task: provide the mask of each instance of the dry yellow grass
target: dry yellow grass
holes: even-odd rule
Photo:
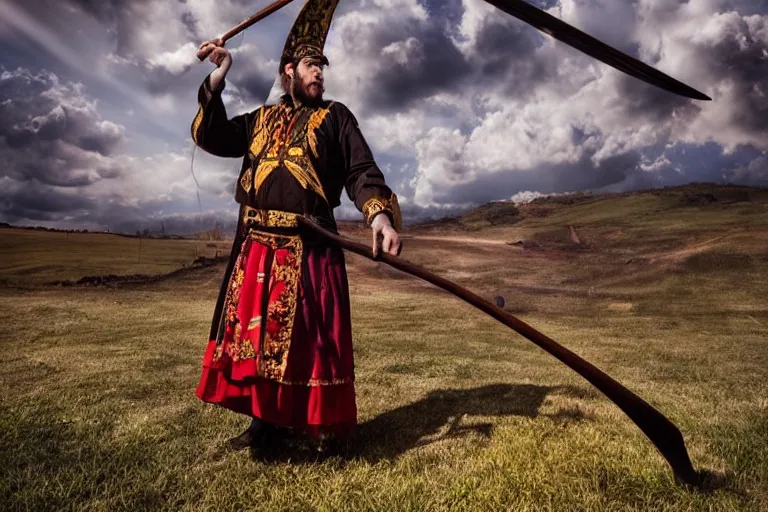
[[[75,281],[87,276],[120,275],[156,275],[165,274],[191,264],[199,256],[210,258],[229,253],[231,246],[229,242],[214,242],[191,240],[180,240],[128,237],[111,234],[50,232],[13,228],[2,228],[0,232],[0,282],[18,286],[33,286],[56,281]]]
[[[463,283],[489,298],[503,294],[510,311],[602,368],[666,414],[682,431],[695,466],[720,475],[721,484],[706,494],[676,487],[662,457],[622,413],[578,376],[518,335],[454,298],[358,256],[349,256],[361,429],[354,454],[350,459],[253,461],[246,454],[222,452],[224,441],[248,423],[234,414],[201,404],[193,394],[222,267],[197,270],[172,280],[113,288],[0,289],[0,340],[4,363],[0,372],[0,508],[11,510],[559,510],[768,511],[768,259],[768,212],[737,204],[701,214],[701,222],[689,222],[686,208],[661,209],[659,203],[642,197],[611,199],[602,212],[596,205],[556,205],[548,217],[530,217],[512,225],[483,225],[481,221],[441,231],[409,231],[404,256]],[[751,232],[736,245],[711,245],[675,260],[655,261],[650,255],[672,254],[747,226]],[[508,245],[467,243],[466,237],[508,241],[516,237],[539,241],[541,247],[530,250]],[[572,247],[569,225],[574,225],[585,248]],[[450,244],[434,238],[456,237]],[[364,232],[348,230],[364,241]]]

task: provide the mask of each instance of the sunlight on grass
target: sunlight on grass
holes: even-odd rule
[[[324,460],[252,460],[248,454],[224,451],[225,440],[243,430],[248,419],[199,402],[194,393],[222,268],[197,270],[179,279],[120,287],[0,289],[0,344],[4,355],[0,383],[0,502],[6,510],[370,510],[743,511],[766,510],[768,493],[768,299],[765,225],[737,246],[708,247],[696,256],[628,264],[622,251],[670,257],[727,231],[733,210],[712,218],[708,233],[681,217],[667,215],[671,245],[663,251],[644,238],[660,200],[623,198],[599,208],[589,203],[566,206],[553,217],[529,220],[532,235],[553,232],[561,222],[579,218],[584,239],[593,244],[588,252],[570,254],[560,246],[527,251],[502,245],[490,247],[454,242],[450,250],[433,240],[413,238],[404,256],[443,274],[460,268],[455,279],[490,299],[501,293],[513,314],[595,364],[656,407],[681,429],[695,467],[714,473],[719,483],[708,493],[677,487],[663,458],[622,412],[580,377],[518,334],[450,295],[358,257],[349,256],[360,427],[350,457]],[[53,255],[42,257],[50,243],[37,239],[6,250],[4,257],[36,248],[28,266],[4,267],[3,275],[48,281],[53,274],[39,267],[65,265]],[[112,271],[136,271],[118,260],[124,246],[81,252],[89,272],[113,264]],[[183,262],[191,247],[185,242],[170,242],[154,254],[158,271]],[[473,236],[503,238],[512,228],[496,226],[473,231]],[[748,218],[765,217],[761,209]]]
[[[449,297],[388,292],[353,296],[360,417],[360,451],[352,460],[332,459],[322,463],[254,462],[247,455],[222,452],[223,440],[242,429],[246,422],[232,413],[200,404],[194,396],[213,292],[202,298],[194,286],[178,287],[172,292],[110,291],[122,308],[114,310],[101,291],[59,291],[28,295],[22,303],[12,293],[2,296],[3,346],[11,356],[0,374],[6,393],[0,411],[2,438],[2,501],[17,507],[65,508],[74,503],[96,509],[227,509],[259,502],[268,510],[485,510],[498,509],[531,510],[751,510],[764,495],[768,457],[765,422],[747,420],[766,408],[766,365],[750,364],[756,356],[765,358],[764,334],[744,323],[714,330],[708,337],[696,337],[691,325],[658,331],[653,318],[634,318],[622,310],[605,320],[527,318],[532,324],[593,361],[670,416],[683,431],[693,458],[698,467],[730,473],[730,488],[706,495],[676,488],[663,459],[621,412],[572,372],[512,332]],[[729,340],[740,325],[740,342],[753,347],[739,351]],[[29,328],[25,319],[34,310],[47,320]]]
[[[4,228],[0,230],[0,281],[16,285],[36,285],[57,281],[77,280],[85,276],[126,275],[140,274],[153,275],[168,273],[191,264],[198,256],[213,257],[219,255],[229,254],[231,243],[187,240],[151,239],[92,233],[63,233]]]

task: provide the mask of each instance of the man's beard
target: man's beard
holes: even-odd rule
[[[324,87],[320,82],[313,82],[305,86],[303,76],[297,73],[292,81],[292,95],[303,104],[310,105],[322,103],[323,99]]]

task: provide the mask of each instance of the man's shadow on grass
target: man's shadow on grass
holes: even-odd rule
[[[416,402],[389,411],[359,425],[357,433],[348,449],[351,455],[373,462],[383,459],[393,459],[410,450],[446,439],[475,435],[483,439],[491,439],[495,424],[471,422],[471,417],[494,417],[517,416],[534,418],[540,415],[539,410],[548,395],[554,393],[583,398],[587,394],[586,390],[570,386],[555,387],[524,384],[497,384],[470,389],[435,390]],[[550,417],[567,422],[584,420],[583,413],[578,409],[573,408],[559,411]]]
[[[516,416],[531,418],[539,416],[539,410],[548,395],[555,394],[579,398],[584,398],[595,395],[584,389],[570,386],[551,387],[525,384],[498,384],[469,389],[434,390],[423,398],[410,404],[388,411],[360,424],[351,440],[338,451],[331,454],[341,456],[342,460],[362,459],[371,462],[395,459],[409,450],[447,439],[475,435],[482,439],[491,439],[495,424],[473,422],[472,417],[493,417]],[[283,448],[276,453],[259,453],[258,458],[262,460],[281,461],[290,460],[294,462],[317,460],[317,454],[299,452]],[[549,417],[566,422],[581,421],[586,419],[578,407],[560,410]]]
[[[416,402],[390,410],[360,424],[353,438],[339,450],[321,456],[310,450],[287,449],[284,445],[279,450],[263,452],[252,452],[253,458],[266,462],[312,463],[333,457],[342,465],[351,460],[362,460],[373,463],[383,460],[393,460],[410,450],[443,440],[474,435],[481,440],[489,440],[492,436],[495,424],[472,421],[472,417],[494,417],[517,416],[531,418],[543,416],[562,423],[569,423],[591,420],[577,407],[561,408],[552,414],[541,414],[539,410],[548,396],[553,395],[581,399],[593,398],[600,395],[597,391],[571,386],[541,386],[526,384],[498,384],[469,389],[434,390]],[[711,492],[721,489],[743,495],[736,482],[736,475],[730,472],[726,473],[704,470],[699,472],[700,481],[698,491]]]

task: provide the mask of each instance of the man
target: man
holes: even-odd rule
[[[339,205],[343,188],[372,228],[374,255],[381,249],[390,254],[400,254],[400,213],[395,194],[388,188],[352,113],[341,103],[324,100],[323,67],[329,63],[322,51],[337,0],[308,0],[287,39],[280,65],[281,81],[285,94],[278,103],[229,119],[220,96],[233,58],[216,40],[201,45],[217,68],[207,77],[199,91],[199,110],[191,128],[194,142],[209,153],[224,157],[244,157],[235,195],[241,209],[232,253],[216,306],[197,395],[202,400],[254,418],[250,428],[229,442],[235,450],[258,444],[266,430],[287,429],[321,440],[345,438],[357,423],[348,285],[343,252],[299,231],[297,216],[304,215],[330,230],[336,230],[333,209]]]

